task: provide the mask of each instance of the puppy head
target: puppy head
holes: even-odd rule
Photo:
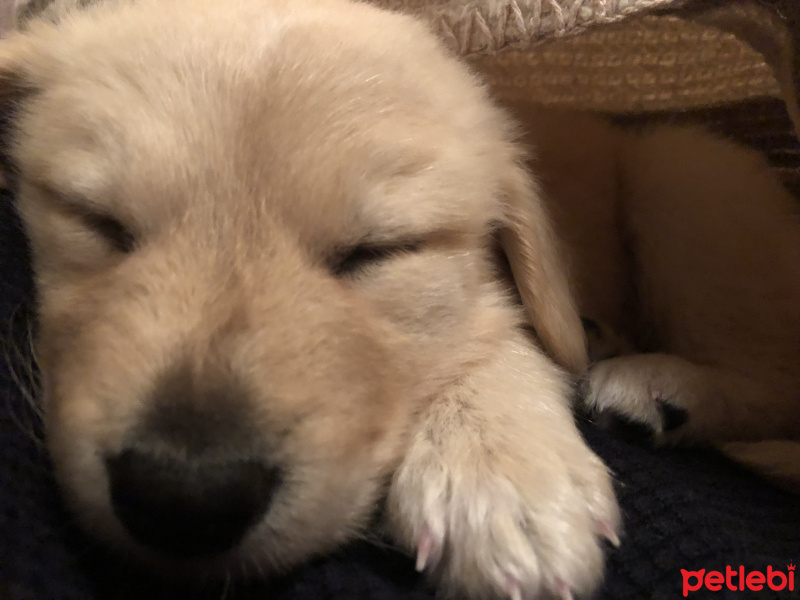
[[[582,334],[541,206],[520,164],[511,127],[464,68],[447,56],[423,27],[409,19],[351,3],[182,0],[111,2],[65,17],[57,27],[37,23],[0,45],[0,95],[4,155],[32,247],[39,295],[39,355],[45,386],[44,403],[48,440],[61,486],[79,518],[98,535],[160,565],[226,569],[254,561],[266,572],[290,566],[351,536],[365,525],[385,479],[402,458],[406,439],[417,415],[443,388],[490,355],[499,340],[522,321],[500,282],[491,247],[498,230],[530,318],[546,349],[566,368],[579,369],[585,359]]]

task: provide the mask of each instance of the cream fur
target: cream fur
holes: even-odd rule
[[[515,106],[537,155],[538,186],[525,171],[515,127],[476,81],[417,21],[341,0],[237,0],[235,7],[210,0],[120,0],[81,10],[56,12],[0,44],[0,103],[14,125],[5,140],[20,211],[33,247],[39,301],[39,340],[48,441],[61,486],[79,519],[98,536],[159,567],[224,573],[254,563],[266,574],[285,569],[362,533],[380,495],[388,494],[386,528],[446,592],[458,597],[561,597],[591,593],[602,577],[602,539],[617,541],[620,521],[608,472],[582,441],[570,413],[571,377],[584,371],[588,358],[576,306],[633,348],[660,352],[617,357],[594,365],[587,376],[588,406],[637,418],[664,434],[658,400],[667,400],[690,414],[688,424],[662,438],[713,441],[797,436],[798,279],[797,224],[789,214],[791,201],[758,156],[693,130],[660,129],[641,136],[622,132],[590,117]],[[104,458],[120,452],[148,413],[152,388],[163,374],[180,366],[192,381],[237,380],[251,393],[242,400],[264,443],[263,458],[283,466],[288,475],[264,517],[233,552],[201,562],[175,560],[140,544],[123,528],[110,503]],[[342,253],[366,243],[395,249],[346,276],[334,268]],[[134,240],[131,249],[97,223],[112,218]],[[496,259],[497,245],[508,261],[513,287]],[[564,251],[575,279],[574,298],[562,255]]]
[[[122,0],[58,14],[33,23],[0,45],[1,97],[14,125],[6,140],[18,205],[32,244],[39,297],[37,351],[44,376],[44,404],[48,441],[60,483],[76,515],[93,533],[139,558],[172,571],[230,572],[254,564],[266,575],[292,566],[363,532],[379,496],[389,484],[389,532],[412,553],[417,552],[442,589],[460,597],[569,595],[594,589],[602,574],[602,539],[616,540],[619,518],[607,470],[580,438],[569,410],[570,376],[587,365],[584,337],[552,231],[537,190],[524,169],[513,126],[469,73],[415,20],[344,1],[237,0],[235,6],[210,0]],[[257,430],[263,459],[279,464],[286,475],[265,516],[233,551],[211,559],[185,562],[154,551],[129,535],[111,505],[105,460],[122,452],[146,423],[156,382],[179,367],[190,385],[236,382],[250,393],[239,399]],[[365,244],[396,247],[389,257],[368,262],[352,275],[337,275],[334,266],[344,251]],[[516,280],[512,289],[497,258],[498,237]],[[531,322],[541,345],[521,328]]]

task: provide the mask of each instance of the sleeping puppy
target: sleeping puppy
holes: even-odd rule
[[[583,332],[540,195],[524,169],[513,126],[473,77],[415,20],[340,0],[146,0],[108,1],[27,24],[0,44],[0,97],[5,161],[32,248],[38,295],[38,355],[43,377],[47,437],[58,480],[74,512],[90,531],[124,551],[173,572],[234,573],[247,567],[268,574],[290,567],[362,533],[380,496],[386,496],[387,530],[446,591],[463,598],[569,597],[593,590],[601,577],[604,537],[615,543],[620,520],[607,469],[583,442],[570,414],[571,378],[588,364]],[[498,247],[517,285],[504,278]]]
[[[512,105],[525,126],[550,207],[524,168],[517,130],[466,69],[447,55],[424,27],[408,18],[341,1],[237,0],[111,0],[73,12],[66,0],[0,44],[3,155],[32,247],[39,297],[37,350],[43,374],[47,438],[64,494],[87,528],[124,551],[170,571],[229,573],[253,565],[267,574],[288,568],[362,533],[378,500],[385,497],[385,528],[448,593],[464,598],[568,598],[591,593],[601,579],[603,538],[616,544],[620,522],[608,472],[577,433],[571,412],[572,376],[583,374],[588,364],[584,334],[549,215],[558,227],[574,274],[577,306],[632,354],[596,363],[583,381],[590,410],[644,422],[656,437],[702,440],[798,436],[795,408],[798,306],[796,223],[789,218],[790,200],[755,156],[698,132],[666,129],[642,136],[618,132],[593,119]]]

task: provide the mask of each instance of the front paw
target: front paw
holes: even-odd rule
[[[450,412],[416,436],[404,461],[393,479],[387,503],[390,526],[397,540],[417,554],[417,570],[425,570],[442,583],[444,593],[468,599],[570,598],[592,592],[601,580],[603,568],[603,537],[618,545],[619,514],[608,471],[599,459],[588,449],[570,420],[556,431],[530,427],[527,440],[516,438],[513,430],[469,414],[462,406],[454,406]]]

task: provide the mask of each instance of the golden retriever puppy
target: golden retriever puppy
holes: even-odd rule
[[[570,597],[589,593],[601,580],[603,539],[617,542],[619,516],[608,471],[584,443],[572,420],[570,376],[587,367],[585,338],[540,194],[525,170],[514,128],[467,69],[447,54],[426,28],[409,18],[341,0],[107,0],[97,4],[64,1],[0,42],[0,103],[3,158],[32,247],[38,294],[38,341],[48,442],[64,494],[85,527],[123,551],[171,571],[231,573],[247,565],[269,575],[332,548],[364,530],[379,497],[386,496],[386,528],[448,592],[462,598]],[[508,284],[506,259],[516,285]]]
[[[619,418],[657,442],[708,442],[719,444],[729,454],[791,488],[800,490],[800,203],[782,185],[762,155],[692,128],[661,126],[638,132],[623,131],[590,116],[556,112],[521,103],[510,106],[522,121],[537,155],[535,164],[554,222],[567,250],[580,313],[604,331],[605,355],[591,368],[584,383],[587,407],[602,421],[613,423]],[[758,445],[732,442],[772,440]]]

